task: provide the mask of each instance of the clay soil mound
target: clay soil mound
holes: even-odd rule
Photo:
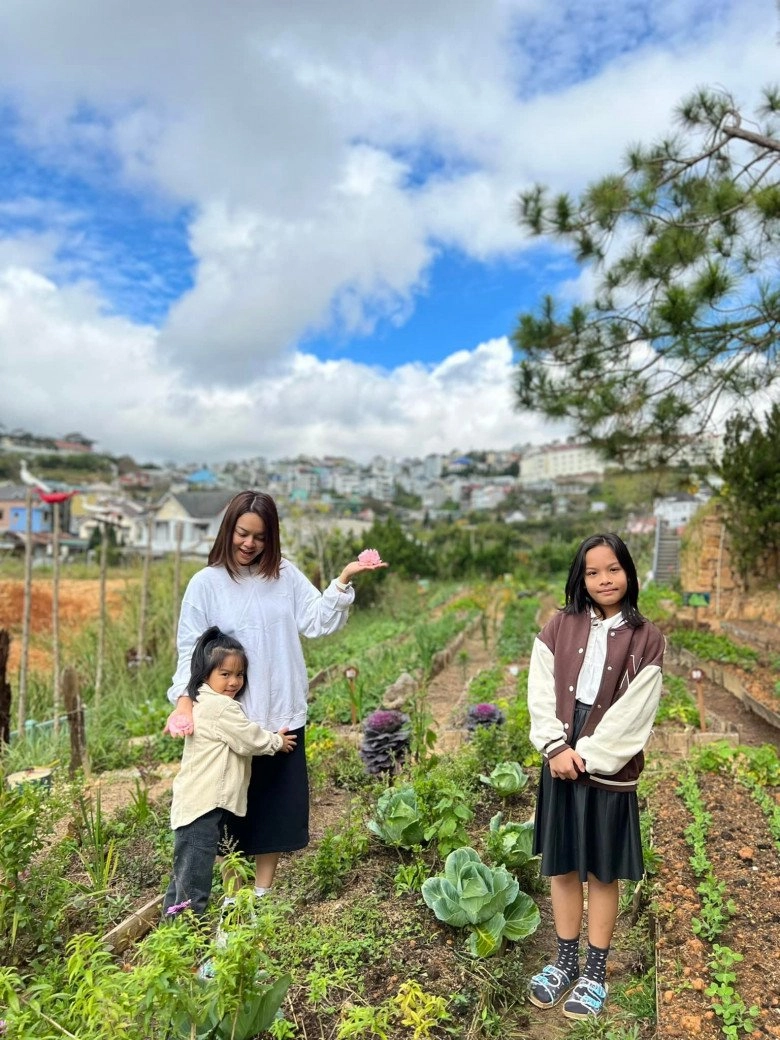
[[[59,613],[61,634],[65,639],[81,626],[97,622],[99,615],[100,592],[99,581],[91,579],[61,579],[59,585]],[[9,659],[9,670],[12,675],[19,666],[24,602],[23,581],[3,579],[0,583],[0,627],[8,630],[12,638]],[[52,588],[49,579],[33,580],[31,608],[31,635],[33,639],[50,636],[52,631]],[[106,600],[109,614],[116,617],[121,613],[124,593],[128,584],[126,579],[120,578],[106,581]],[[43,671],[52,664],[47,649],[33,646],[30,656],[30,667],[36,671]]]

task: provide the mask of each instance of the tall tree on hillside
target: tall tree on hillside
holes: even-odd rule
[[[755,404],[754,395],[779,381],[780,295],[778,268],[780,258],[780,88],[766,89],[754,123],[742,116],[734,99],[725,92],[700,90],[677,108],[678,132],[649,147],[636,146],[628,152],[623,169],[590,186],[577,201],[538,186],[520,195],[518,221],[534,234],[560,239],[573,248],[577,261],[596,276],[593,299],[568,311],[547,296],[536,313],[521,314],[512,339],[519,355],[515,382],[517,407],[572,421],[578,435],[616,460],[663,464],[674,458],[688,436],[707,431],[720,404],[747,411]]]
[[[724,483],[721,495],[725,504],[725,519],[738,569],[744,581],[756,573],[775,578],[780,572],[780,405],[775,404],[766,417],[764,425],[754,417],[737,415],[727,423],[723,458],[719,471]]]

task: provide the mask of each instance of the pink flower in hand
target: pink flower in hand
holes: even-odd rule
[[[369,548],[363,550],[357,557],[358,562],[364,565],[373,566],[379,565],[382,562],[380,554],[376,549]]]

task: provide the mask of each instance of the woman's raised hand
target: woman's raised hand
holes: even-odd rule
[[[389,565],[382,560],[378,551],[374,549],[365,549],[358,556],[356,560],[349,563],[344,567],[339,577],[340,582],[345,584],[350,580],[352,576],[364,571],[374,570],[387,567]]]

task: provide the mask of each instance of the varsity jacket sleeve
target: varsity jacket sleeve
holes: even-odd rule
[[[354,601],[355,591],[350,585],[346,591],[339,590],[334,579],[322,593],[296,568],[286,560],[284,566],[289,568],[293,592],[295,621],[300,634],[309,638],[315,638],[336,632],[347,623],[349,608]]]
[[[237,753],[244,756],[259,755],[272,755],[281,749],[283,741],[280,735],[264,729],[247,718],[240,706],[229,698],[225,698],[226,703],[221,711],[215,724],[215,736]]]
[[[528,705],[531,723],[529,738],[534,747],[548,758],[562,750],[566,744],[566,734],[563,724],[556,716],[556,700],[554,682],[554,654],[538,636],[534,641],[530,659],[528,685]]]
[[[645,747],[650,735],[660,699],[662,684],[663,637],[659,634],[659,640],[647,664],[641,667],[620,698],[608,708],[592,735],[580,738],[577,743],[577,750],[584,760],[587,772],[592,775],[611,775],[617,772]]]

